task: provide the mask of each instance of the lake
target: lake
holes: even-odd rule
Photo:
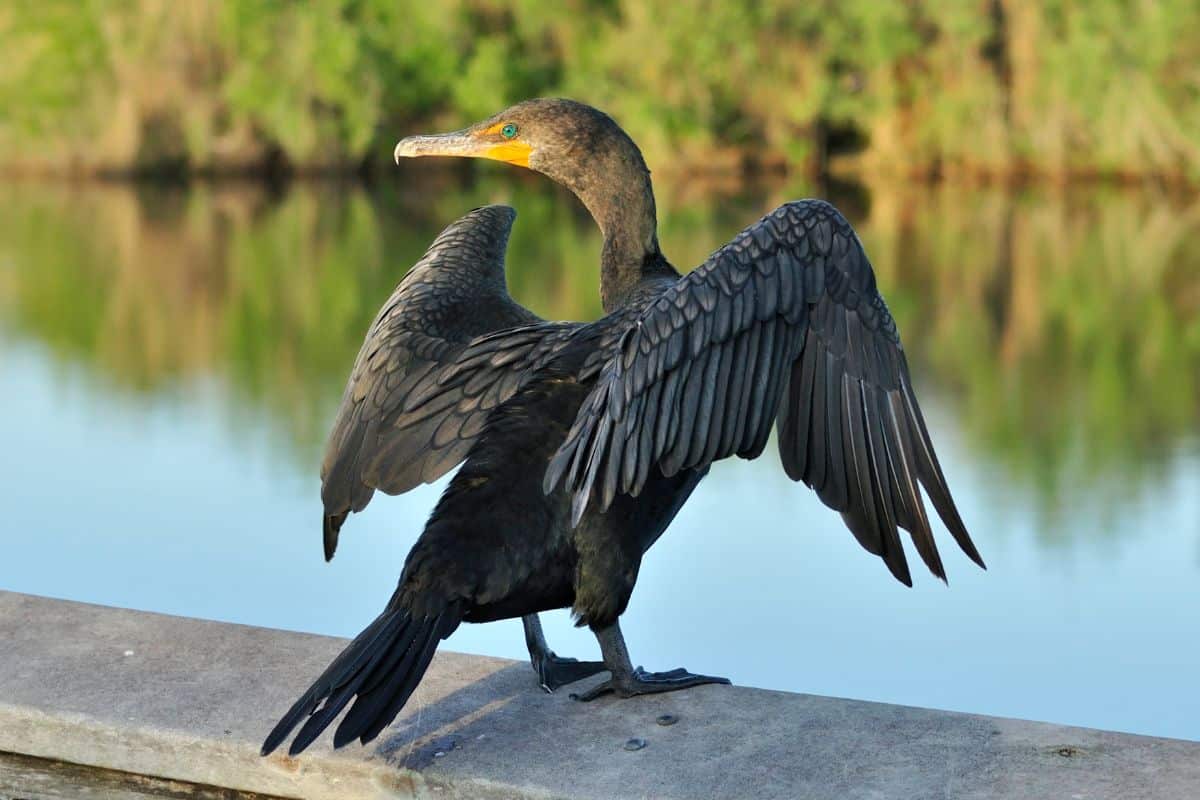
[[[1200,243],[1200,201],[1155,192],[1090,186],[1071,190],[782,184],[748,188],[680,182],[659,187],[661,242],[674,264],[688,269],[758,216],[794,196],[825,195],[843,209],[860,233],[906,343],[920,396],[953,493],[989,569],[976,569],[936,524],[950,586],[927,574],[909,546],[916,586],[908,590],[857,545],[838,517],[782,473],[773,444],[757,462],[720,462],[648,557],[623,624],[635,664],[727,675],[739,684],[1200,739]],[[0,184],[0,442],[4,508],[0,588],[90,602],[351,637],[380,610],[443,484],[376,500],[347,523],[336,560],[322,561],[317,473],[322,444],[355,353],[378,306],[443,225],[480,203],[507,202],[519,210],[509,256],[510,290],[545,318],[598,317],[598,232],[573,198],[539,178],[489,166],[476,173],[436,164],[400,171],[370,187],[352,183],[145,185],[20,182]],[[461,626],[447,648],[524,659],[520,623]],[[557,611],[547,616],[547,637],[559,654],[595,657],[596,641]]]

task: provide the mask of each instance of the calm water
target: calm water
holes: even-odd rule
[[[784,477],[772,447],[758,462],[721,462],[647,559],[624,626],[636,663],[728,675],[737,683],[1200,739],[1200,203],[1096,188],[1066,194],[873,189],[832,195],[859,229],[910,350],[919,390],[955,496],[990,569],[978,571],[938,527],[951,586],[920,573],[912,590],[898,584],[807,491]],[[483,202],[512,202],[520,213],[509,254],[514,295],[546,317],[595,318],[599,237],[574,203],[551,186],[497,169],[466,185],[458,174],[428,168],[370,192],[350,185],[296,186],[276,194],[252,185],[169,189],[0,183],[0,439],[3,443],[0,588],[93,602],[346,636],[356,633],[383,605],[441,486],[376,501],[348,523],[337,560],[327,566],[321,559],[317,467],[321,443],[361,336],[382,299],[445,222]],[[688,186],[660,187],[663,247],[678,265],[690,266],[778,201],[816,191],[800,184],[731,194]],[[449,648],[524,658],[519,622],[461,627]],[[591,657],[598,648],[559,611],[546,621],[558,652]]]

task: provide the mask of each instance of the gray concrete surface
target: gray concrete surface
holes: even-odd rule
[[[440,652],[408,709],[374,745],[333,751],[326,736],[299,758],[257,756],[260,742],[273,723],[343,645],[338,639],[129,611],[0,592],[0,751],[176,781],[284,797],[608,798],[838,798],[1016,798],[1113,799],[1200,798],[1200,743],[831,698],[713,685],[662,696],[581,704],[537,690],[528,665],[503,660]],[[646,739],[646,748],[631,753],[622,747],[631,736]],[[655,724],[662,713],[680,719],[668,728]]]

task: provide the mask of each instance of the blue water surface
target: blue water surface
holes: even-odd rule
[[[963,426],[968,408],[918,372],[918,390],[956,499],[989,568],[981,571],[962,555],[939,523],[935,528],[950,578],[948,587],[925,572],[910,547],[916,585],[906,589],[855,542],[838,517],[782,473],[772,444],[760,460],[719,462],[647,559],[623,625],[634,660],[650,669],[686,668],[730,677],[737,684],[1057,722],[1200,740],[1200,449],[1191,423],[1171,427],[1153,458],[1131,456],[1099,474],[1069,457],[1055,462],[1051,496]],[[316,450],[281,443],[280,405],[257,400],[227,371],[201,366],[145,387],[100,355],[65,355],[57,337],[19,320],[56,306],[35,304],[37,275],[12,262],[30,251],[0,245],[0,294],[10,297],[0,335],[2,546],[0,589],[204,618],[351,637],[381,609],[444,482],[394,498],[381,496],[347,523],[336,560],[322,560]],[[524,658],[519,621],[462,626],[445,646],[456,651]],[[593,658],[599,652],[590,633],[573,628],[565,611],[546,615],[547,636],[558,653]],[[332,407],[311,415],[312,440],[318,445]],[[349,364],[340,356],[331,378],[335,392]]]

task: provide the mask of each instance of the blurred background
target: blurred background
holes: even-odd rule
[[[912,591],[896,584],[808,491],[783,477],[772,448],[759,462],[722,462],[647,559],[625,623],[634,657],[651,669],[685,666],[750,684],[1200,739],[1200,251],[1200,12],[1192,0],[817,2],[444,2],[333,0],[312,3],[8,0],[0,19],[0,414],[1,588],[240,622],[352,636],[382,605],[442,485],[376,501],[350,523],[333,564],[321,562],[317,471],[324,437],[364,330],[394,285],[444,225],[480,203],[507,202],[519,210],[507,267],[512,294],[545,318],[597,318],[599,233],[574,198],[536,175],[499,164],[389,160],[401,135],[455,129],[531,95],[567,94],[608,110],[642,147],[655,176],[663,251],[686,270],[774,205],[804,195],[830,198],[858,229],[904,338],[949,480],[990,571],[949,553],[950,589],[923,575]],[[522,658],[519,624],[460,628],[451,648]],[[558,652],[587,657],[595,644],[560,612],[547,626]]]
[[[836,167],[903,176],[1152,178],[1173,182],[1200,179],[1200,114],[1196,71],[1200,62],[1200,16],[1191,0],[1052,0],[1042,3],[1000,0],[945,0],[737,3],[597,0],[546,4],[525,0],[458,0],[429,4],[372,0],[317,0],[313,3],[140,0],[77,3],[10,0],[0,12],[0,92],[5,164],[22,171],[166,174],[283,171],[356,171],[385,165],[397,132],[484,117],[517,100],[550,93],[581,97],[608,110],[634,132],[655,171],[823,170]]]

